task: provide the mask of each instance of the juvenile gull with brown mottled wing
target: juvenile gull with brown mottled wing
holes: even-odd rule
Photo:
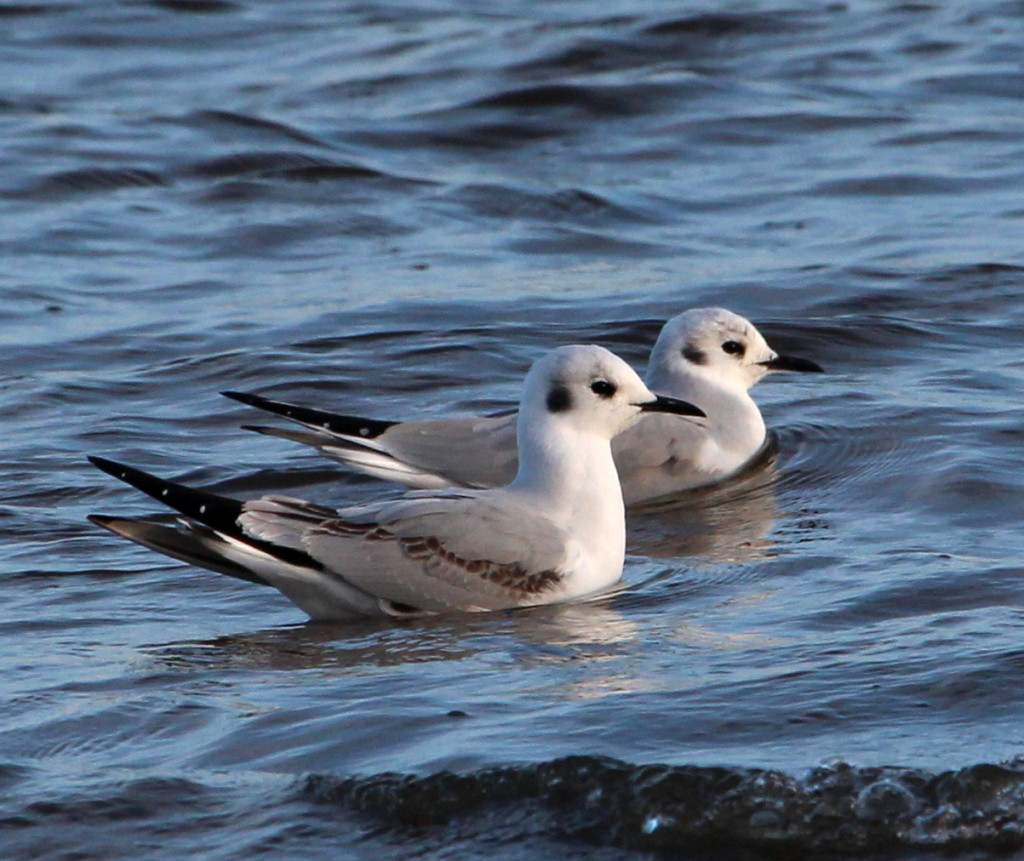
[[[394,500],[336,510],[287,497],[271,496],[243,502],[187,487],[108,460],[90,459],[100,468],[184,514],[183,529],[116,517],[94,516],[92,520],[118,534],[165,554],[243,579],[274,586],[315,619],[414,612],[480,611],[568,600],[609,588],[621,577],[625,543],[624,506],[611,451],[610,439],[648,412],[675,413],[674,418],[703,415],[700,409],[684,401],[653,395],[625,362],[599,346],[562,347],[535,363],[525,382],[518,420],[519,470],[509,486],[487,490],[414,491]]]

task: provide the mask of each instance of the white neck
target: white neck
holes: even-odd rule
[[[767,431],[759,409],[750,395],[745,382],[737,379],[729,379],[688,366],[678,367],[666,370],[663,365],[651,365],[646,376],[646,382],[652,390],[689,401],[701,407],[708,416],[700,422],[706,427],[715,431],[715,436],[723,447],[746,451],[755,449],[763,443]]]
[[[593,591],[615,582],[621,575],[625,546],[624,508],[621,488],[612,455],[610,440],[596,433],[582,433],[557,419],[545,417],[548,421],[518,421],[520,468],[508,490],[531,496],[553,521],[567,531],[590,562],[586,579],[594,584],[580,592]]]

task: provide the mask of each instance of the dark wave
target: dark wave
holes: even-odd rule
[[[803,29],[806,25],[800,23],[795,15],[774,14],[703,13],[667,20],[646,27],[643,33],[656,36],[684,36],[702,40],[736,36],[769,34]]]
[[[518,64],[514,69],[519,73],[542,76],[566,74],[582,74],[630,69],[642,66],[652,61],[649,47],[632,39],[615,38],[604,34],[601,38],[593,37],[576,39],[570,46]]]
[[[860,266],[849,275],[864,282],[854,295],[826,296],[814,304],[812,321],[778,324],[769,323],[764,330],[787,338],[791,332],[799,332],[815,341],[815,348],[827,351],[860,344],[871,348],[863,358],[877,357],[889,351],[906,353],[908,361],[915,350],[947,346],[953,343],[998,346],[1006,343],[1007,329],[1024,321],[1024,300],[1020,289],[1024,286],[1024,267],[1003,261],[980,261],[972,264],[939,267],[912,274]]]
[[[675,254],[677,249],[651,242],[639,241],[593,231],[569,228],[548,228],[539,236],[516,239],[506,244],[509,249],[525,254],[560,255],[598,255],[614,254],[626,257],[643,257]]]
[[[797,857],[824,853],[861,858],[923,850],[930,852],[1013,851],[1024,849],[1024,761],[978,765],[937,773],[901,767],[857,767],[841,762],[818,767],[802,778],[771,770],[695,766],[635,765],[607,758],[576,756],[529,766],[492,768],[467,774],[439,773],[423,777],[391,774],[341,780],[327,776],[310,776],[302,793],[321,803],[346,806],[370,814],[387,829],[436,828],[458,823],[485,842],[490,831],[506,834],[509,827],[556,834],[566,841],[636,850],[665,851],[681,857],[701,857],[710,850],[718,857]]]
[[[550,110],[562,108],[583,109],[598,115],[606,114],[629,113],[631,101],[629,89],[561,84],[548,84],[507,91],[475,101],[468,107],[516,110]]]
[[[977,129],[967,128],[913,133],[894,137],[880,142],[880,145],[897,147],[929,145],[939,143],[972,143],[1015,142],[1019,140],[1018,136],[1010,132],[993,129]]]
[[[311,181],[318,179],[373,179],[387,176],[380,171],[353,163],[344,163],[296,152],[255,151],[237,153],[197,162],[185,168],[186,175],[202,178],[221,179],[249,177],[278,178],[288,180]]]
[[[140,189],[165,186],[169,184],[168,180],[160,173],[147,169],[127,168],[86,168],[60,172],[44,177],[23,193],[25,197],[38,200],[63,198],[71,195],[102,193],[134,188]]]
[[[955,194],[978,188],[980,184],[994,182],[1005,182],[1005,179],[987,179],[983,181],[976,178],[917,174],[891,174],[822,182],[810,189],[810,193],[817,195],[856,196],[909,196]]]
[[[345,779],[316,773],[289,787],[278,781],[238,780],[224,786],[198,777],[153,776],[50,792],[46,798],[13,796],[13,789],[28,784],[33,774],[17,766],[0,766],[0,781],[7,793],[0,800],[0,834],[7,857],[81,857],[73,851],[83,846],[161,847],[161,857],[224,846],[230,858],[296,852],[337,854],[353,847],[359,857],[420,858],[494,857],[494,851],[516,847],[523,858],[550,857],[552,845],[565,858],[621,857],[622,852],[651,852],[682,859],[880,858],[936,858],[973,853],[1008,855],[1024,849],[1024,762],[984,763],[938,772],[902,767],[859,767],[840,761],[822,765],[799,777],[775,770],[689,765],[639,765],[603,757],[572,756],[530,765],[495,767],[467,773],[440,772],[425,776],[391,773]],[[466,720],[466,713],[452,709],[449,721]],[[226,821],[233,825],[231,836],[223,834]],[[159,823],[159,845],[152,829]]]
[[[403,150],[424,147],[459,150],[500,150],[526,146],[551,138],[556,138],[564,134],[564,128],[554,124],[545,124],[532,117],[530,124],[497,121],[491,122],[459,123],[446,121],[436,126],[413,130],[401,129],[378,132],[362,132],[354,138],[381,148]]]
[[[227,203],[242,203],[282,198],[309,204],[313,195],[300,186],[324,186],[323,194],[336,195],[338,185],[360,187],[372,183],[375,191],[400,194],[433,184],[426,180],[393,175],[349,160],[336,160],[294,151],[263,151],[257,150],[214,157],[184,166],[180,172],[183,176],[201,180],[213,180],[214,184],[202,188],[200,198],[203,203],[214,207]],[[390,219],[357,210],[346,214],[329,229],[343,236],[383,237],[404,235],[412,229]],[[275,244],[280,234],[288,232],[273,229]],[[246,241],[245,235],[232,237],[233,242]],[[314,235],[321,227],[313,227]]]
[[[16,3],[5,3],[0,5],[0,18],[12,17],[22,17],[42,15],[51,15],[66,12],[75,8],[70,4],[38,4]]]
[[[705,90],[706,84],[687,80],[682,82],[632,84],[628,83],[604,84],[555,83],[530,85],[503,90],[428,116],[446,122],[486,112],[515,115],[518,123],[533,125],[551,122],[562,136],[573,119],[599,120],[648,114],[665,105],[676,106],[689,93]]]
[[[801,32],[810,26],[804,16],[791,14],[719,13],[703,13],[639,24],[635,19],[622,18],[603,22],[592,34],[574,39],[570,45],[556,49],[513,67],[517,72],[533,75],[576,74],[628,70],[660,62],[677,63],[716,54],[726,56],[736,39],[758,36],[769,37]]]
[[[927,79],[921,86],[930,96],[945,95],[973,97],[998,98],[1014,101],[1024,100],[1024,75],[1018,72],[994,72],[992,73],[968,73],[941,75]]]
[[[525,218],[538,221],[554,223],[567,221],[592,222],[615,221],[631,223],[646,223],[654,219],[633,209],[614,202],[606,197],[584,189],[566,188],[546,193],[536,193],[500,185],[474,184],[461,187],[447,197],[463,205],[476,214],[497,218]]]
[[[240,7],[235,3],[224,0],[149,0],[149,5],[171,12],[187,14],[216,14],[237,11]]]
[[[1016,287],[1024,282],[1024,266],[998,262],[981,262],[973,265],[944,267],[923,274],[920,279],[924,283],[955,283],[962,286],[966,282],[972,286],[978,285],[988,288],[1008,281]]]
[[[321,147],[326,145],[313,136],[289,124],[234,111],[213,109],[205,109],[192,112],[182,117],[173,119],[176,123],[202,131],[215,132],[222,130],[241,132],[251,138],[285,139]]]

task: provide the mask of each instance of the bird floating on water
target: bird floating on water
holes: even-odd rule
[[[510,484],[496,489],[449,489],[413,491],[396,499],[338,510],[275,494],[246,502],[177,484],[107,459],[89,458],[97,467],[175,509],[184,517],[179,528],[127,518],[93,515],[92,521],[126,538],[177,559],[253,582],[273,586],[314,619],[451,611],[481,611],[565,601],[606,590],[620,579],[624,560],[625,532],[623,499],[611,451],[611,439],[647,414],[664,413],[671,422],[706,415],[699,407],[682,400],[653,394],[626,362],[600,346],[570,346],[557,349],[535,363],[526,377],[517,422],[519,468]]]
[[[626,505],[641,504],[728,479],[757,457],[767,442],[763,418],[748,390],[771,371],[823,372],[821,366],[809,360],[777,354],[750,321],[722,308],[697,308],[678,315],[665,324],[652,351],[645,380],[652,391],[700,404],[708,417],[682,422],[672,417],[648,415],[617,437],[612,446]],[[511,482],[518,468],[516,415],[393,422],[327,412],[239,392],[223,392],[232,399],[299,422],[302,430],[250,425],[249,429],[313,446],[331,458],[370,475],[416,488],[467,487],[498,487]]]

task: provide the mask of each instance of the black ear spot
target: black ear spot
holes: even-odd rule
[[[690,362],[697,365],[703,365],[707,363],[707,357],[705,352],[688,343],[682,350],[682,355]]]
[[[616,393],[617,389],[616,385],[605,380],[597,380],[592,383],[590,387],[593,392],[601,397],[606,399],[612,397]]]
[[[722,350],[729,355],[734,355],[740,357],[744,355],[746,347],[740,342],[733,340],[729,340],[722,343]]]
[[[554,386],[548,393],[546,401],[547,408],[549,412],[554,413],[562,412],[570,409],[572,400],[570,392],[567,388],[560,386]]]

